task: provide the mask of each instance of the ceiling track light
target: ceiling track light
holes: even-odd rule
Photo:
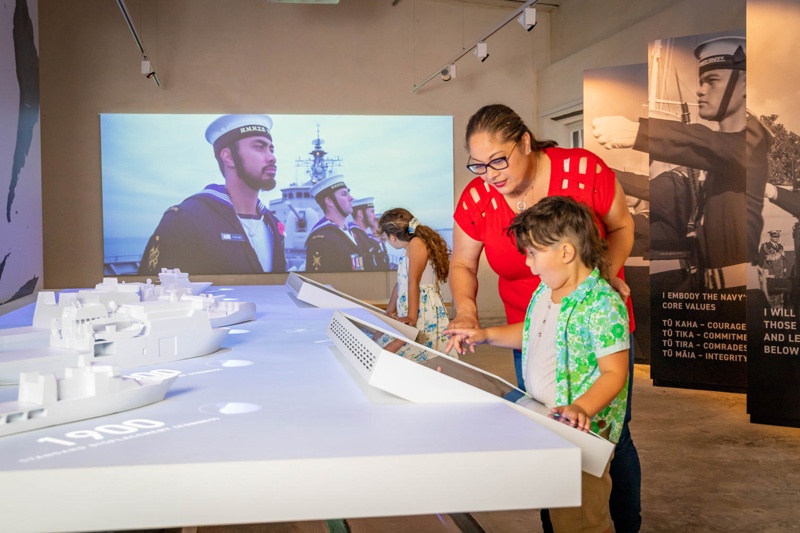
[[[535,16],[535,9],[530,7],[541,0],[528,0],[489,31],[459,53],[438,70],[412,89],[412,93],[416,92],[429,82],[439,75],[445,82],[455,77],[455,63],[465,55],[471,51],[482,61],[488,58],[488,48],[486,40],[491,36],[513,20],[517,19],[528,32],[536,25]],[[445,71],[449,73],[449,77],[445,75]]]
[[[483,42],[478,42],[472,53],[483,63],[489,56],[488,51],[488,47],[487,43]]]
[[[141,73],[148,79],[152,79],[160,88],[160,81],[148,58],[138,34],[130,17],[124,0],[117,0],[118,5],[138,47],[142,55],[141,68]]]
[[[526,31],[531,31],[536,25],[536,8],[525,8],[523,12],[519,16],[517,20],[522,27],[526,29]]]
[[[456,66],[453,64],[449,64],[440,71],[440,75],[443,81],[447,82],[456,77]]]

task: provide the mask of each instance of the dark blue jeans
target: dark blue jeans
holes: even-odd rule
[[[610,475],[612,479],[612,490],[609,503],[611,516],[617,533],[635,533],[639,531],[641,526],[641,470],[639,457],[630,433],[629,424],[631,417],[631,411],[634,365],[634,339],[632,333],[630,337],[629,360],[629,378],[626,410],[622,432],[620,438],[615,448],[615,453],[610,465]]]
[[[626,412],[621,437],[615,448],[615,453],[610,465],[609,473],[612,479],[612,490],[609,502],[610,512],[616,533],[635,533],[639,531],[641,526],[641,470],[639,457],[631,436],[628,424],[631,418],[631,405],[633,381],[634,349],[633,335],[631,335],[629,354],[629,382]],[[518,385],[524,391],[524,380],[522,374],[521,351],[514,349],[514,361]],[[542,509],[541,516],[544,533],[554,533],[548,510]]]
[[[524,391],[526,390],[522,373],[522,364],[521,357],[522,359],[522,354],[521,350],[517,350],[513,350],[514,361],[514,365],[517,383],[518,388]]]

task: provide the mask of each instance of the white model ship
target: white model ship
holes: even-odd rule
[[[82,289],[72,292],[61,292],[57,294],[53,291],[40,291],[37,295],[37,300],[34,312],[33,327],[50,329],[55,323],[56,327],[60,327],[60,322],[65,308],[79,304],[102,304],[108,307],[113,304],[118,305],[133,304],[150,299],[156,299],[161,292],[149,279],[147,283],[121,283],[115,278],[104,278],[102,283],[96,284],[95,289]]]
[[[256,308],[254,303],[231,300],[225,300],[220,296],[201,294],[212,284],[208,282],[188,282],[188,275],[177,269],[163,269],[159,276],[161,284],[156,286],[150,279],[146,282],[121,283],[115,278],[106,278],[93,289],[84,289],[73,292],[61,292],[56,301],[56,293],[51,291],[42,291],[38,293],[32,328],[22,328],[7,335],[0,329],[0,349],[4,335],[7,339],[7,344],[14,342],[11,335],[19,335],[24,331],[28,336],[36,334],[41,337],[43,329],[49,338],[49,331],[53,324],[60,328],[64,309],[80,304],[103,304],[110,312],[113,305],[117,306],[150,301],[192,301],[197,308],[205,309],[210,314],[212,327],[220,327],[239,323],[255,319]]]
[[[256,318],[256,305],[252,302],[245,302],[233,300],[226,300],[219,296],[206,294],[202,295],[182,295],[179,301],[184,301],[191,302],[196,308],[206,310],[209,315],[212,327],[223,327],[253,320]]]
[[[32,325],[15,328],[0,329],[0,353],[15,350],[48,347],[52,328],[60,328],[64,310],[77,305],[102,304],[108,309],[114,306],[137,303],[144,300],[143,295],[157,292],[152,284],[134,283],[119,283],[116,278],[104,278],[103,282],[96,285],[94,289],[83,289],[71,292],[62,292],[58,294],[53,291],[40,291],[37,296]]]
[[[193,282],[189,281],[189,274],[181,272],[178,268],[174,269],[162,268],[159,274],[159,281],[163,289],[166,291],[177,289],[188,289],[191,293],[196,295],[205,292],[212,284],[212,282]]]
[[[58,380],[53,373],[25,372],[19,376],[18,401],[0,403],[0,436],[8,435],[41,428],[120,412],[148,405],[162,400],[170,386],[177,377],[135,379],[120,376],[117,366],[92,363],[85,357],[80,357],[77,366],[66,368],[64,377]]]
[[[118,366],[125,370],[142,366],[202,356],[217,351],[230,330],[213,327],[209,311],[195,301],[174,299],[168,300],[148,301],[122,305],[94,303],[83,304],[76,300],[63,309],[60,324],[51,326],[48,347],[0,352],[0,384],[14,384],[20,373],[28,371],[59,372],[66,366],[76,364],[79,355],[86,354],[95,361]]]
[[[37,370],[59,374],[65,366],[74,366],[82,354],[125,369],[206,355],[217,351],[228,332],[224,327],[256,319],[255,303],[234,300],[211,294],[194,294],[207,288],[212,283],[202,282],[196,284],[188,281],[188,275],[177,269],[162,269],[159,285],[148,282],[121,283],[115,278],[106,278],[94,288],[67,292],[40,291],[38,295],[32,326],[6,329],[0,329],[0,385],[16,384],[20,372]]]

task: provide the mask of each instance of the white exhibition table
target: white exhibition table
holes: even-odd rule
[[[333,310],[313,308],[297,300],[288,288],[281,286],[212,287],[209,292],[256,303],[258,320],[233,326],[220,351],[208,356],[135,369],[124,373],[180,371],[164,401],[131,411],[0,438],[0,523],[4,532],[94,531],[515,509],[580,505],[580,449],[503,403],[469,404],[414,404],[368,387],[347,365],[325,332]],[[0,329],[30,325],[34,304],[0,317]],[[0,402],[16,400],[17,387],[0,387]],[[366,321],[377,322],[368,312],[349,311]]]

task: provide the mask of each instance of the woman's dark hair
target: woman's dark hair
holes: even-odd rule
[[[469,141],[476,133],[486,133],[502,142],[519,142],[525,133],[530,134],[531,148],[535,153],[557,145],[556,141],[549,140],[538,141],[519,115],[509,107],[502,104],[492,104],[480,108],[469,120],[466,130],[466,147],[469,148]]]
[[[601,237],[594,214],[588,206],[569,197],[559,196],[552,196],[544,198],[531,207],[515,216],[511,224],[506,230],[508,235],[513,236],[521,253],[525,253],[525,247],[539,248],[551,246],[565,240],[573,244],[582,262],[590,268],[598,268],[603,279],[609,280],[608,242]]]
[[[444,239],[433,229],[420,223],[411,231],[409,224],[414,217],[409,211],[403,208],[393,208],[383,213],[378,222],[379,232],[388,235],[393,235],[400,240],[410,242],[412,238],[417,237],[421,238],[425,245],[429,255],[429,259],[434,269],[437,279],[442,283],[446,282],[449,271],[449,257],[450,251]]]

